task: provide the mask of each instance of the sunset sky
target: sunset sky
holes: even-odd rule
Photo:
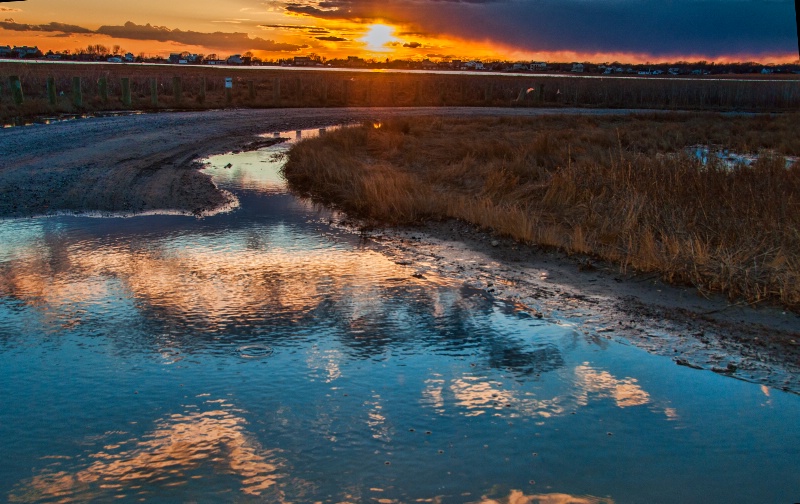
[[[125,51],[150,55],[185,51],[224,56],[249,51],[267,60],[314,53],[329,58],[353,55],[367,58],[438,59],[443,58],[605,62],[617,60],[631,62],[691,60],[785,62],[798,60],[794,0],[265,0],[139,0],[131,3],[105,0],[0,0],[0,45],[35,45],[44,50],[74,50],[91,44],[118,45]]]

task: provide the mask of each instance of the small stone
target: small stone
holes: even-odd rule
[[[612,436],[613,435],[612,432],[607,432],[608,437],[609,436]]]
[[[491,244],[493,247],[497,247],[499,245],[499,241],[495,240],[494,239],[491,243]]]

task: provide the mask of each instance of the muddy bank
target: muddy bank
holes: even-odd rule
[[[617,266],[545,249],[520,245],[512,240],[494,236],[474,226],[456,221],[428,223],[417,228],[359,230],[367,241],[409,268],[409,274],[424,276],[428,271],[458,279],[490,296],[515,303],[535,316],[570,325],[597,341],[611,340],[644,348],[649,352],[670,357],[676,364],[725,375],[800,394],[800,315],[775,306],[752,306],[729,302],[721,296],[704,297],[693,287],[679,287],[665,284],[655,275],[622,274]],[[345,219],[342,225],[356,229],[358,224]]]

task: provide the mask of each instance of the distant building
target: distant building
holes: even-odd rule
[[[34,57],[41,54],[37,46],[32,47],[26,46],[16,46],[11,50],[12,54],[16,54],[18,58]]]
[[[574,63],[571,70],[573,72],[581,73],[584,72],[584,65],[581,63]]]
[[[240,65],[244,64],[244,59],[238,54],[230,56],[231,57],[227,58],[226,63],[230,65]]]
[[[293,61],[294,66],[311,66],[313,63],[310,57],[306,56],[295,56],[294,59],[294,63]]]
[[[529,70],[529,65],[522,63],[514,63],[511,69],[512,71],[516,71]]]
[[[535,71],[547,70],[547,64],[544,62],[532,62],[530,65],[530,70]]]
[[[454,69],[461,69],[462,65],[462,60],[458,59],[454,59],[453,61],[452,59],[450,66]]]
[[[127,62],[133,62],[135,59],[134,54],[129,52],[125,54],[123,59]]]
[[[123,60],[119,57],[118,57],[114,56],[116,57],[111,57],[107,58],[107,62],[116,63],[121,63],[122,61]]]
[[[7,57],[11,56],[12,52],[12,50],[10,46],[0,46],[0,57]]]
[[[365,63],[363,59],[359,57],[355,56],[348,56],[346,65],[349,67],[357,67],[364,66]]]

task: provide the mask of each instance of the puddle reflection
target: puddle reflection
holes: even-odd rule
[[[47,470],[21,485],[10,496],[11,502],[28,502],[57,499],[61,502],[80,502],[134,497],[146,499],[164,489],[186,485],[195,480],[211,477],[215,474],[235,476],[239,481],[239,492],[257,497],[274,486],[280,477],[278,455],[275,450],[265,450],[246,432],[244,419],[227,410],[214,410],[203,412],[190,412],[172,415],[157,422],[154,430],[141,437],[113,442],[104,446],[102,450],[88,456],[93,462],[87,467],[74,473],[56,470],[61,464],[55,463]]]

